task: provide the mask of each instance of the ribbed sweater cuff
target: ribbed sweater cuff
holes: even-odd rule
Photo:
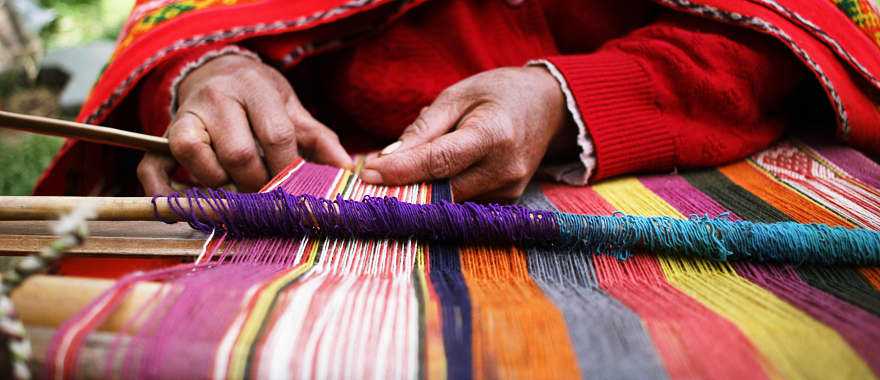
[[[594,144],[597,164],[593,179],[597,180],[623,174],[648,171],[667,170],[673,166],[675,150],[674,139],[671,129],[663,122],[656,100],[654,87],[651,78],[637,60],[622,53],[603,52],[586,55],[558,56],[547,58],[563,74],[574,97]]]

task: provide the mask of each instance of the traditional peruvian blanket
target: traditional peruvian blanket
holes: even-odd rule
[[[880,378],[880,268],[829,267],[717,261],[656,255],[643,251],[625,259],[591,250],[433,244],[414,241],[302,238],[234,239],[215,235],[198,262],[129,275],[58,330],[47,357],[49,376],[56,379],[83,376],[114,378],[650,378]],[[534,183],[520,201],[529,208],[597,215],[626,214],[680,218],[696,215],[768,222],[787,221],[880,229],[880,166],[850,148],[791,140],[741,162],[715,169],[689,173],[621,178],[588,187],[571,187],[550,183]],[[291,193],[359,200],[366,196],[392,196],[411,203],[437,203],[450,197],[443,184],[384,187],[365,185],[348,171],[299,161],[278,177],[265,189],[282,188]],[[97,368],[83,353],[108,316],[137,285],[148,282],[162,285],[106,346],[100,374],[83,372]]]

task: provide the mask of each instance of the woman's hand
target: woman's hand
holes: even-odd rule
[[[256,191],[300,154],[313,161],[343,167],[351,166],[350,158],[340,143],[336,134],[315,119],[304,109],[287,80],[275,69],[249,58],[235,55],[227,55],[212,60],[188,75],[178,88],[179,107],[175,119],[166,131],[174,159],[190,173],[202,186],[219,187],[233,181],[241,191]],[[170,157],[146,154],[138,168],[138,176],[147,194],[165,194],[171,191],[169,175],[177,165]]]
[[[503,68],[485,72],[466,79],[450,87],[440,94],[433,104],[423,110],[417,120],[405,130],[399,141],[386,148],[380,156],[367,160],[361,176],[364,181],[377,184],[406,184],[449,177],[455,200],[478,199],[513,200],[521,195],[547,152],[552,140],[562,132],[567,123],[563,95],[557,82],[545,69],[538,67],[521,68]],[[573,132],[567,150],[576,150],[576,145]]]

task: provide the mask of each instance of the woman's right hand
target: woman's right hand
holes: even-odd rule
[[[185,168],[200,185],[212,187],[233,183],[242,191],[252,192],[258,190],[275,174],[283,169],[294,159],[301,155],[312,161],[342,167],[350,167],[350,157],[340,143],[337,135],[326,126],[314,119],[302,105],[285,77],[273,68],[248,57],[236,55],[225,55],[212,60],[187,75],[178,88],[178,111],[166,133],[174,158],[153,154],[146,154],[138,166],[137,173],[147,195],[166,194],[172,192],[170,174],[178,164]]]

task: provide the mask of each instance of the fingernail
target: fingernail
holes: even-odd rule
[[[365,182],[373,184],[379,184],[383,183],[383,179],[381,175],[378,171],[371,169],[365,169],[360,172],[360,178]]]
[[[380,153],[382,156],[390,154],[396,151],[401,147],[402,143],[402,141],[397,141],[385,147]]]

